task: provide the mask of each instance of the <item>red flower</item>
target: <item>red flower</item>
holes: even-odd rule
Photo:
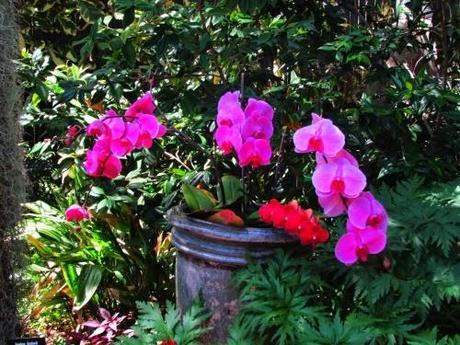
[[[284,228],[287,232],[298,236],[302,245],[313,245],[326,242],[329,238],[329,233],[326,229],[322,228],[320,222],[314,215],[311,209],[303,210],[295,200],[283,205],[275,199],[272,199],[271,201],[264,205],[259,210],[259,215],[262,222],[272,225],[277,228]]]
[[[279,201],[275,199],[272,199],[266,204],[260,207],[258,212],[261,220],[265,223],[269,224],[273,224],[274,219],[277,214],[283,212],[283,207]]]
[[[317,224],[307,229],[300,231],[299,236],[300,241],[302,245],[311,245],[315,246],[317,244],[327,242],[329,238],[329,232],[321,227],[319,224]]]
[[[177,345],[177,342],[176,341],[172,339],[167,339],[169,340],[165,340],[161,342],[161,345]]]

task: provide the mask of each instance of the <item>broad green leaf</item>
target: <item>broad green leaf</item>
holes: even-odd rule
[[[78,278],[77,273],[76,266],[71,264],[64,264],[60,266],[63,274],[64,279],[71,292],[74,296],[77,294],[78,286]]]
[[[184,183],[182,186],[182,192],[184,196],[185,201],[187,205],[192,212],[212,210],[217,204],[217,200],[213,197],[211,193],[193,186]]]
[[[101,281],[102,276],[102,272],[100,268],[96,266],[92,265],[87,265],[83,267],[78,279],[77,293],[74,300],[74,310],[77,311],[79,310],[88,303],[95,293]]]
[[[226,175],[222,177],[222,185],[224,193],[224,198],[225,202],[224,205],[229,205],[233,203],[239,199],[243,196],[243,191],[242,187],[241,182],[239,179],[234,176],[228,175]]]
[[[102,13],[95,5],[88,1],[81,0],[78,2],[80,10],[80,13],[82,17],[86,22],[91,23],[95,22],[99,17],[101,17]]]

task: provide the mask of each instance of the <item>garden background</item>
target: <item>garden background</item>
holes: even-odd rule
[[[99,318],[98,307],[130,316],[120,326],[129,327],[136,318],[136,301],[152,301],[164,311],[168,300],[174,300],[174,254],[164,212],[181,201],[179,183],[204,184],[213,178],[209,158],[196,148],[172,139],[156,141],[152,149],[139,151],[126,160],[122,176],[112,181],[89,179],[81,167],[86,139],[66,137],[68,126],[77,125],[82,128],[109,108],[123,108],[151,89],[157,101],[159,118],[195,139],[202,147],[212,149],[213,122],[219,97],[227,91],[239,89],[243,73],[245,96],[261,96],[276,108],[275,123],[281,130],[274,139],[279,151],[279,173],[270,177],[264,197],[291,198],[301,190],[301,203],[319,208],[310,183],[314,160],[308,162],[293,153],[291,139],[294,130],[310,122],[311,111],[331,118],[347,135],[347,147],[355,154],[390,216],[389,243],[384,253],[360,265],[346,267],[335,260],[333,244],[294,253],[281,253],[268,265],[253,265],[236,276],[244,305],[230,333],[229,344],[459,344],[460,322],[460,217],[459,159],[460,141],[460,7],[457,0],[372,1],[218,0],[214,1],[74,0],[31,0],[18,3],[18,20],[21,27],[19,70],[24,106],[23,116],[25,163],[29,180],[21,238],[27,240],[26,256],[21,269],[20,312],[26,332],[43,332],[56,344],[90,334],[80,326],[86,320]],[[174,318],[174,309],[170,304],[165,322],[154,316],[155,323],[144,327],[162,329],[157,340],[175,339],[179,344],[192,344],[204,316],[198,305],[183,323]],[[79,227],[65,221],[64,212],[69,205],[84,199],[92,210],[92,220]],[[335,240],[343,231],[342,220],[327,222]],[[140,305],[146,316],[160,312]]]

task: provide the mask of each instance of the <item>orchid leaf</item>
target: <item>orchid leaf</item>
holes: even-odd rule
[[[222,184],[224,195],[224,205],[230,205],[237,201],[238,200],[243,196],[243,192],[242,185],[240,179],[239,179],[234,176],[228,175],[226,175],[222,177]]]
[[[212,194],[208,191],[184,183],[182,186],[182,192],[184,196],[185,201],[191,212],[208,211],[214,209],[217,204],[217,201]]]

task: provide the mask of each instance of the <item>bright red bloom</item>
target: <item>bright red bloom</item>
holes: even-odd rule
[[[276,228],[281,228],[291,234],[298,236],[302,245],[313,245],[326,242],[329,238],[329,233],[326,229],[322,228],[320,222],[314,215],[311,209],[303,210],[295,200],[283,205],[275,199],[271,200],[266,204],[260,207],[259,212],[260,219],[265,223],[273,225]]]
[[[304,230],[300,231],[299,236],[300,241],[302,245],[312,245],[314,246],[320,243],[323,243],[328,241],[329,237],[329,232],[318,224],[315,224],[309,228],[307,228]]]
[[[263,222],[269,224],[273,224],[274,217],[279,213],[283,212],[283,207],[279,201],[275,199],[271,199],[267,204],[261,206],[258,211],[260,218]]]
[[[177,342],[176,341],[172,339],[167,339],[169,340],[165,340],[161,342],[161,345],[177,345]]]
[[[293,200],[287,204],[282,206],[282,210],[276,213],[275,214],[273,218],[273,225],[277,228],[282,228],[286,229],[286,225],[289,221],[290,222],[292,223],[292,219],[296,219],[301,209],[297,201]]]

